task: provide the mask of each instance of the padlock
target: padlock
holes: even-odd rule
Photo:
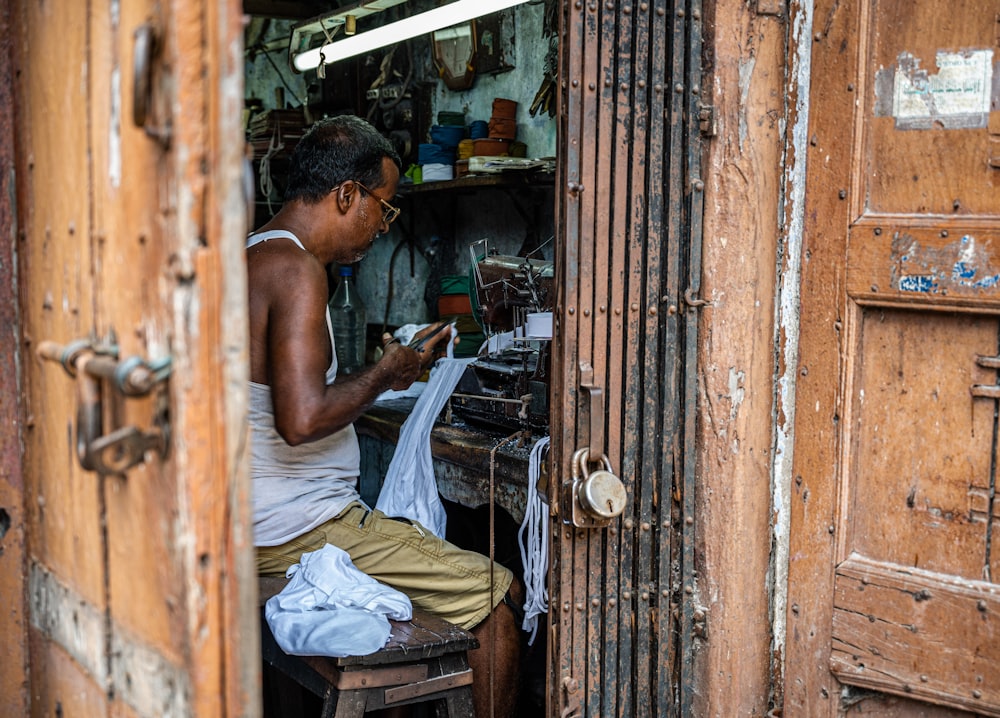
[[[623,482],[612,472],[610,461],[607,456],[602,454],[601,461],[603,468],[592,473],[588,471],[589,450],[583,449],[576,451],[573,458],[574,483],[577,487],[577,498],[582,509],[587,513],[601,519],[612,519],[623,513],[628,499]]]

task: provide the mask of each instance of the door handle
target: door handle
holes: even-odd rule
[[[171,138],[171,130],[169,126],[159,127],[151,123],[153,92],[153,63],[158,49],[155,32],[151,23],[144,23],[137,28],[134,33],[133,59],[132,112],[133,121],[136,127],[143,129],[148,136],[158,141],[165,148],[169,147]]]
[[[76,438],[77,457],[82,468],[102,474],[119,474],[144,461],[147,452],[154,451],[162,457],[166,455],[170,439],[167,396],[162,387],[171,373],[172,359],[168,357],[155,361],[148,361],[136,356],[118,361],[118,347],[112,343],[99,344],[86,340],[78,340],[64,346],[50,341],[42,341],[36,351],[40,358],[59,363],[76,382],[77,395]],[[102,396],[106,386],[124,397],[144,397],[160,386],[153,429],[145,432],[133,426],[120,427],[104,434]]]

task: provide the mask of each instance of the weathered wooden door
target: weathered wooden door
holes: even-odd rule
[[[4,665],[24,682],[20,710],[13,696],[4,696],[10,714],[93,716],[242,716],[256,713],[259,664],[243,444],[245,420],[245,286],[241,246],[247,216],[241,188],[242,14],[238,0],[10,2],[15,128],[16,253],[18,258],[23,414],[24,567],[4,564],[4,580],[27,586],[26,605],[10,607],[21,617],[18,631],[4,636],[26,650],[28,666]]]
[[[866,716],[951,715],[961,709],[987,715],[1000,713],[1000,525],[1000,503],[996,499],[1000,394],[1000,101],[998,74],[1000,2],[988,0],[944,4],[927,0],[821,0],[814,11],[799,372],[796,412],[784,715],[823,716],[863,710]]]
[[[684,437],[693,437],[693,416],[681,407],[693,399],[701,206],[699,168],[700,1],[670,3],[563,3],[560,129],[557,217],[557,266],[560,272],[552,411],[553,467],[549,496],[553,514],[550,619],[552,630],[549,714],[571,717],[689,715],[690,663],[680,658],[692,644],[693,563],[678,537],[694,527],[682,520],[682,509],[693,506],[694,455],[685,456]],[[585,514],[573,489],[574,458],[580,450],[588,450],[592,470],[600,469],[602,452],[625,485],[627,499],[623,514],[605,522]]]

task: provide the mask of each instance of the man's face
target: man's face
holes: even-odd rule
[[[385,181],[380,187],[364,188],[356,185],[357,194],[350,211],[347,236],[342,238],[341,248],[344,256],[337,259],[340,264],[351,264],[359,261],[367,254],[378,235],[388,232],[389,227],[384,218],[386,213],[383,201],[392,204],[398,187],[399,171],[395,164],[388,158],[383,158],[382,175]]]

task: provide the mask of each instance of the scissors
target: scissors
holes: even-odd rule
[[[421,351],[428,340],[440,333],[443,330],[451,326],[448,322],[443,322],[439,326],[429,333],[419,338],[414,339],[406,346],[416,351]]]

